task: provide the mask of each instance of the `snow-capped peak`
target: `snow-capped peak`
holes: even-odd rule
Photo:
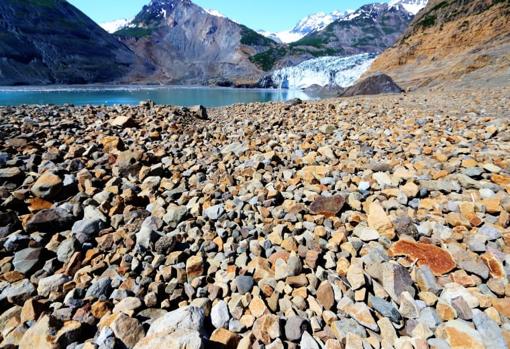
[[[292,32],[297,33],[308,34],[312,32],[321,30],[336,20],[343,17],[349,13],[347,12],[334,11],[334,12],[328,14],[323,12],[319,12],[306,17],[299,21],[297,25],[292,29]]]
[[[222,13],[217,10],[213,9],[205,9],[204,7],[204,9],[208,14],[218,17],[225,17]]]
[[[114,33],[121,29],[122,29],[128,25],[131,21],[132,20],[126,19],[119,19],[112,21],[108,22],[100,23],[100,26],[105,30],[110,33]]]
[[[293,29],[279,32],[272,32],[261,30],[259,32],[260,34],[277,41],[288,43],[294,42],[313,32],[321,30],[336,20],[342,18],[352,12],[351,10],[343,12],[341,11],[336,11],[329,13],[319,12],[308,16],[300,20]]]
[[[388,3],[390,7],[395,7],[399,5],[400,5],[408,12],[414,15],[415,15],[428,4],[428,0],[390,0],[389,3]]]

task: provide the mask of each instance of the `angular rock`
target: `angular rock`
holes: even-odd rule
[[[478,349],[482,349],[486,348],[483,343],[481,338],[480,333],[473,328],[466,322],[462,320],[453,320],[445,323],[440,326],[437,331],[439,337],[445,339],[448,343],[452,349],[461,349],[467,348]]]
[[[82,244],[93,241],[99,232],[103,227],[103,222],[99,219],[86,219],[77,221],[73,224],[72,229],[72,233],[78,241]]]
[[[46,172],[41,175],[33,185],[31,189],[32,193],[37,197],[44,199],[52,199],[61,191],[63,184],[62,179],[58,175],[51,172]]]
[[[319,214],[328,217],[337,215],[343,207],[345,203],[345,199],[340,195],[329,197],[325,197],[321,196],[316,198],[310,206],[310,211],[315,214]]]
[[[26,226],[26,230],[29,232],[35,232],[35,231],[52,233],[50,232],[60,232],[68,229],[72,226],[75,219],[72,214],[65,210],[60,208],[56,208],[54,209],[48,209],[42,210],[36,213],[27,221]]]
[[[406,256],[413,260],[417,260],[418,265],[427,265],[436,276],[440,276],[451,271],[456,268],[456,263],[448,251],[445,250],[431,244],[417,243],[405,240],[400,240],[391,246],[389,253],[390,256]]]
[[[41,261],[42,248],[26,248],[15,253],[13,261],[14,270],[24,274],[27,274],[34,270],[34,269]]]
[[[275,339],[280,337],[281,333],[280,322],[278,317],[274,315],[269,314],[263,316],[256,320],[253,326],[252,332],[256,339],[265,344],[269,344]]]

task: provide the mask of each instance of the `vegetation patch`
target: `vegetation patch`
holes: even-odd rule
[[[277,61],[282,58],[287,54],[287,49],[284,47],[278,47],[276,48],[272,48],[264,52],[255,55],[250,57],[250,61],[255,64],[260,68],[265,71],[270,71],[273,67],[276,62]]]
[[[292,47],[301,46],[309,46],[318,48],[322,48],[326,43],[325,39],[324,39],[320,37],[315,37],[305,36],[305,37],[297,41],[290,44],[291,49]]]
[[[268,38],[254,31],[243,25],[241,25],[241,41],[240,39],[241,44],[249,46],[272,46],[276,43],[275,42]]]
[[[434,15],[427,15],[423,20],[419,22],[419,26],[420,25],[425,28],[428,28],[434,26],[436,23],[436,16]]]
[[[114,33],[117,36],[124,38],[133,38],[138,39],[146,37],[151,35],[154,30],[154,29],[135,27],[126,27]]]

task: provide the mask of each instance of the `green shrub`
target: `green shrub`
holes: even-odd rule
[[[250,57],[250,61],[255,64],[263,70],[266,71],[270,71],[273,67],[276,61],[280,59],[286,55],[287,51],[284,47],[279,47],[277,48],[272,48],[268,50]]]
[[[428,28],[434,26],[436,23],[436,16],[434,15],[428,15],[418,24],[426,28]]]
[[[243,25],[241,25],[241,41],[240,39],[241,44],[249,46],[271,46],[275,44],[275,42],[268,38],[267,38]]]
[[[136,27],[127,27],[122,29],[121,29],[114,33],[116,35],[120,37],[129,38],[133,38],[138,39],[152,35],[153,29]]]

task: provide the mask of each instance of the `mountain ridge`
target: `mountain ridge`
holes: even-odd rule
[[[127,47],[106,32],[74,6],[63,0],[23,0],[1,0],[0,5],[0,61],[0,85],[17,85],[32,84],[36,85],[53,84],[81,84],[113,81],[122,79],[140,69],[146,72],[143,62]]]
[[[211,13],[189,0],[153,0],[145,6],[126,27],[115,33],[117,37],[139,55],[145,57],[157,68],[155,73],[147,79],[164,83],[209,84],[243,84],[247,81],[255,81],[261,76],[261,70],[249,60],[249,57],[276,45],[275,42],[259,34],[247,27],[231,20]]]
[[[471,1],[459,0],[434,0],[429,3],[426,8],[419,13],[396,44],[384,52],[373,64],[367,74],[375,72],[382,72],[392,76],[397,83],[408,89],[414,89],[422,87],[461,86],[473,87],[483,83],[507,84],[510,79],[510,0],[475,0]]]

